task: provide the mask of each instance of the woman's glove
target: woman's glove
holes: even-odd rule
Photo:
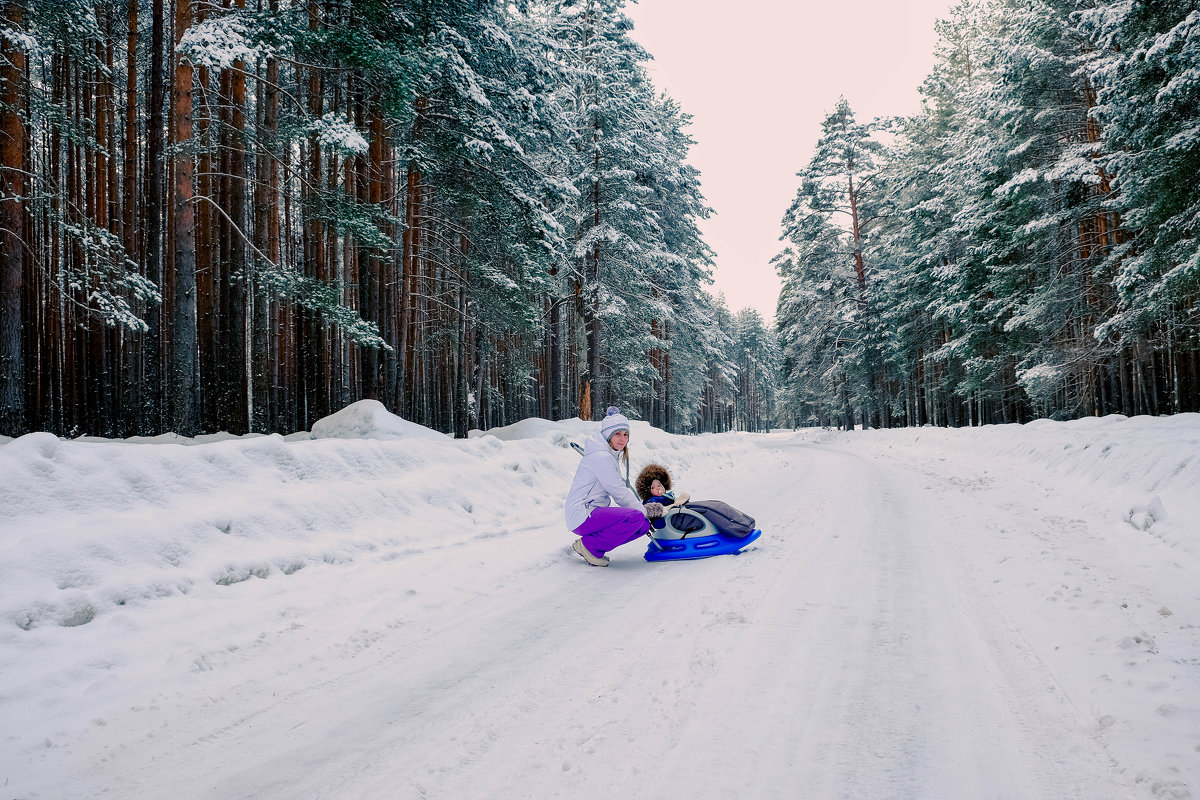
[[[649,519],[657,519],[663,517],[664,513],[664,509],[663,505],[657,502],[652,502],[644,504],[644,510],[645,516]]]
[[[680,491],[675,494],[673,501],[672,506],[684,506],[690,499],[690,493]]]

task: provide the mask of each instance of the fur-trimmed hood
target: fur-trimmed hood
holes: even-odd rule
[[[662,465],[655,463],[650,463],[645,466],[638,475],[634,485],[638,496],[644,503],[652,494],[650,487],[655,479],[659,480],[668,491],[671,489],[671,479],[668,470]]]

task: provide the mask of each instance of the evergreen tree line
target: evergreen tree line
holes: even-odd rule
[[[940,24],[936,66],[923,85],[923,111],[913,117],[860,124],[844,99],[826,118],[819,143],[783,223],[785,246],[775,261],[784,282],[776,315],[782,356],[779,414],[785,423],[865,426],[986,424],[1119,413],[1130,415],[1200,411],[1200,228],[1200,81],[1200,8],[1196,2],[1132,0],[965,0]]]
[[[621,0],[99,0],[0,0],[0,436],[44,429],[64,435],[295,431],[361,397],[378,399],[396,414],[455,435],[535,416],[597,418],[611,402],[672,431],[765,426],[772,409],[772,334],[755,314],[734,315],[706,291],[713,259],[696,226],[709,214],[687,155],[689,117],[651,85]]]

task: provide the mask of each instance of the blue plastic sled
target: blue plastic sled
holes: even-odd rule
[[[649,535],[651,539],[644,557],[646,561],[654,562],[705,558],[725,554],[736,554],[761,536],[761,530],[755,530],[744,536],[736,536],[720,531],[704,517],[683,507],[672,507],[664,514],[664,527],[652,529]]]
[[[721,533],[708,536],[675,540],[660,540],[653,538],[644,556],[647,562],[696,559],[725,554],[735,554],[760,537],[762,532],[755,530],[745,537],[736,537]]]

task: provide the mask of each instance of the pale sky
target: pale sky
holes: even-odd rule
[[[843,94],[862,123],[879,116],[915,113],[920,107],[919,87],[933,65],[934,22],[948,16],[953,0],[832,0],[828,2],[769,0],[642,0],[625,8],[635,24],[634,36],[655,58],[646,65],[658,90],[670,93],[693,118],[690,162],[701,172],[702,191],[716,215],[701,224],[705,240],[717,253],[714,292],[723,292],[732,311],[754,306],[768,322],[773,319],[780,281],[769,261],[780,249],[781,219],[799,186],[795,173],[809,162],[823,120]]]

